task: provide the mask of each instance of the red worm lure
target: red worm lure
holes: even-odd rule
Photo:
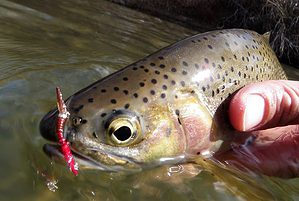
[[[60,88],[56,86],[57,105],[59,113],[58,116],[56,123],[56,134],[58,138],[58,142],[61,148],[61,151],[70,169],[76,177],[78,174],[78,165],[75,161],[70,149],[69,144],[63,136],[64,128],[65,123],[69,116],[69,112],[67,111],[66,106],[62,98],[62,94]]]

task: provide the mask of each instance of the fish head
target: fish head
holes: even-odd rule
[[[175,89],[163,92],[163,84],[158,91],[159,86],[153,84],[154,80],[149,80],[145,77],[137,77],[134,83],[134,76],[129,76],[129,72],[118,72],[84,89],[69,97],[66,101],[67,109],[70,114],[65,126],[64,135],[68,142],[70,143],[71,149],[81,167],[94,168],[110,171],[133,170],[138,170],[163,164],[170,164],[179,163],[185,160],[187,147],[187,137],[181,121],[178,118],[178,112],[174,106],[174,100],[177,99]],[[40,124],[40,130],[42,135],[47,139],[58,142],[55,133],[55,124],[58,113],[56,108],[43,118]],[[61,154],[57,145],[46,144],[44,148],[45,152],[52,156],[62,155]],[[193,99],[188,98],[184,101],[179,101],[185,104]],[[131,83],[126,82],[127,78],[131,80]]]

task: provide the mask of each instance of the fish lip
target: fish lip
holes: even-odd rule
[[[92,158],[80,153],[80,152],[75,150],[74,148],[70,147],[73,155],[76,162],[78,162],[81,167],[84,167],[81,169],[96,169],[108,172],[117,172],[121,171],[126,172],[134,172],[139,171],[142,169],[140,168],[132,169],[128,169],[120,165],[110,166],[104,164],[93,159]],[[51,158],[57,159],[61,161],[64,157],[60,149],[60,144],[47,143],[43,145],[43,150],[47,156],[48,155]],[[140,167],[138,164],[128,158],[124,157],[122,157],[123,160],[129,163],[136,165]],[[109,154],[110,157],[119,157],[112,154]]]

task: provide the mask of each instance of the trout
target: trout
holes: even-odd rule
[[[81,167],[101,169],[107,171],[133,171],[165,164],[171,164],[188,162],[195,156],[209,157],[220,151],[224,143],[232,138],[224,136],[215,122],[215,115],[220,104],[236,91],[247,84],[260,81],[287,78],[275,54],[269,45],[266,37],[253,31],[238,29],[230,29],[213,31],[196,35],[185,39],[158,51],[98,81],[70,96],[66,101],[67,109],[71,114],[66,124],[64,136],[70,143],[72,151]],[[44,116],[40,123],[40,132],[46,139],[57,142],[55,135],[55,123],[58,113],[56,108]],[[61,156],[58,145],[53,144],[47,144],[43,147],[46,153],[52,156]]]

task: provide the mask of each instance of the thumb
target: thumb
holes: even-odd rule
[[[259,83],[250,84],[238,91],[232,99],[229,106],[229,116],[231,123],[236,130],[243,131],[247,131],[259,129],[264,129],[273,127],[299,123],[299,81],[277,80],[272,80]]]

